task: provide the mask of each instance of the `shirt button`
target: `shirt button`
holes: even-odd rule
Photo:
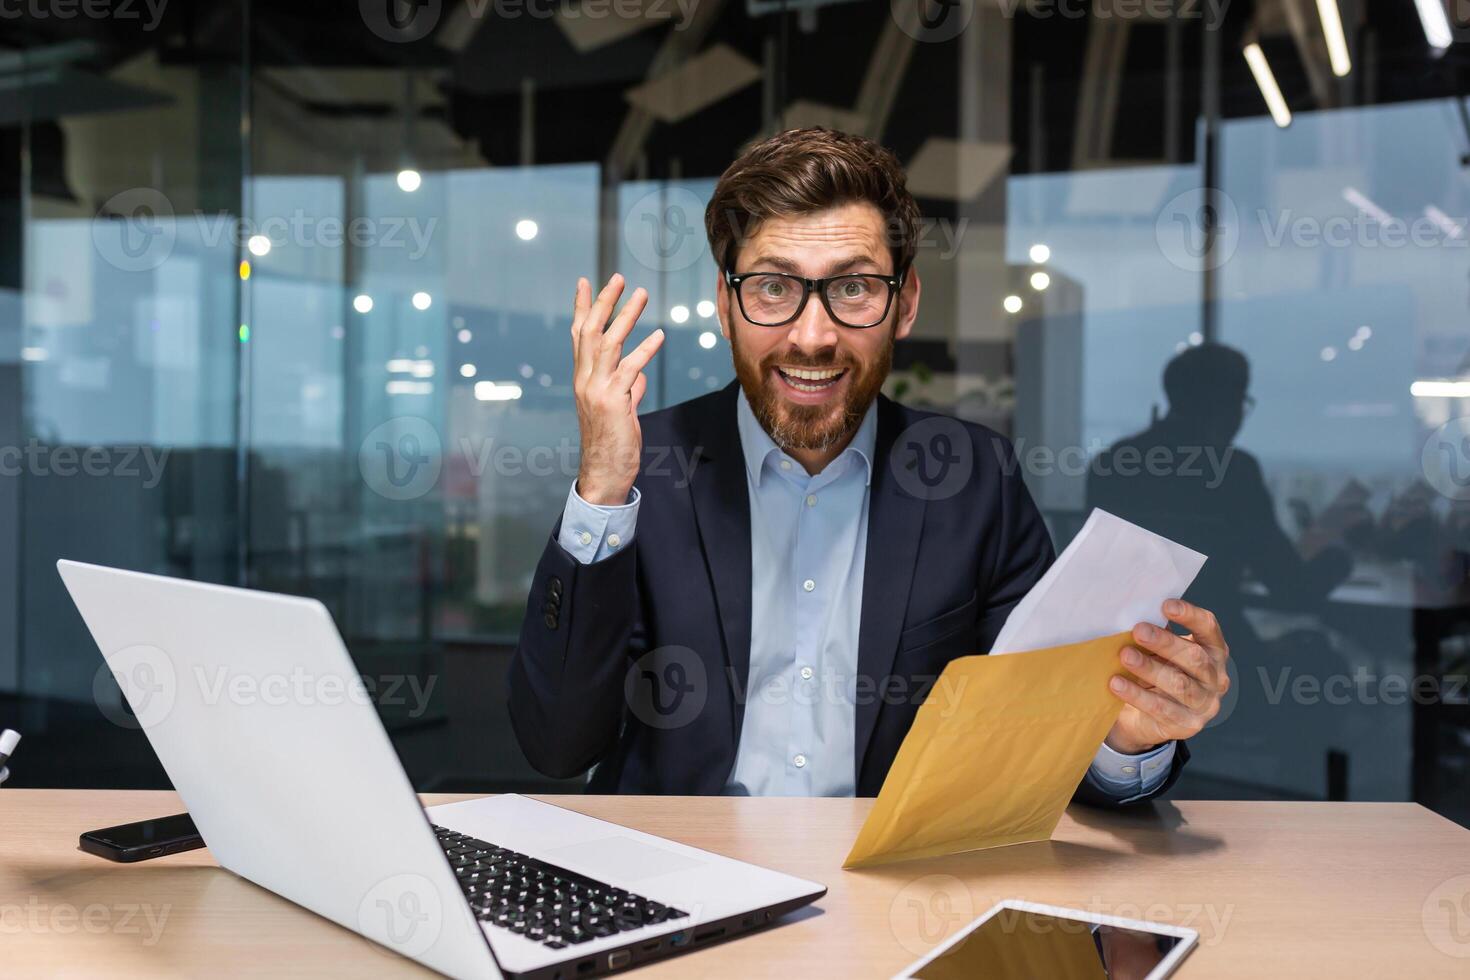
[[[793,759],[793,764],[798,768],[803,768],[806,764],[807,760],[804,754],[796,754]]]
[[[813,678],[814,672],[810,666],[803,666],[800,670],[800,675],[803,680],[809,680]]]
[[[814,507],[817,502],[817,497],[814,495],[808,495],[806,498],[806,505],[809,507]]]
[[[580,540],[583,545],[587,545],[591,543],[592,539],[592,535],[586,531],[580,533]]]
[[[786,459],[782,459],[779,464],[781,470],[785,471],[789,471],[791,468],[791,464],[790,460]]]
[[[1135,767],[1131,766],[1122,766],[1122,772],[1129,774],[1133,774],[1137,771]]]
[[[616,549],[621,543],[621,539],[619,535],[614,533],[607,538],[607,543],[610,548]]]
[[[815,584],[814,580],[808,579],[803,582],[802,588],[807,592],[811,592],[815,589]]]

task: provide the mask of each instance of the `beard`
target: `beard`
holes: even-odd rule
[[[736,375],[756,418],[775,444],[784,450],[825,451],[847,440],[854,434],[877,396],[891,368],[894,342],[891,332],[874,362],[865,364],[849,357],[811,358],[791,351],[773,353],[757,364],[744,357],[738,341],[738,331],[731,331],[731,347]],[[783,396],[774,370],[777,364],[806,369],[844,369],[848,372],[839,383],[847,385],[844,396],[832,405],[811,405],[793,404]]]

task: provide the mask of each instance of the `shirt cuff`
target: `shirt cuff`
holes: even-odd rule
[[[599,562],[632,544],[641,494],[636,487],[632,488],[628,501],[623,505],[608,506],[589,503],[579,496],[574,481],[564,509],[558,541],[561,547],[582,565]]]
[[[1170,741],[1144,754],[1133,755],[1118,753],[1105,744],[1100,746],[1085,777],[1094,787],[1121,803],[1130,802],[1155,791],[1167,778],[1172,768],[1176,746],[1175,741]]]

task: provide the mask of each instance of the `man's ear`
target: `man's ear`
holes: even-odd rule
[[[731,305],[733,300],[732,293],[727,284],[723,275],[717,273],[716,293],[717,297],[716,307],[722,335],[728,343],[730,337]]]
[[[898,294],[898,309],[895,335],[895,339],[903,339],[910,333],[917,316],[921,291],[920,277],[916,269],[911,265]]]

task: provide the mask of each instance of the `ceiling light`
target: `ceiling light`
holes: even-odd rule
[[[1049,260],[1051,253],[1050,247],[1042,243],[1032,244],[1029,250],[1029,257],[1031,261],[1036,264],[1043,264]]]
[[[395,379],[386,382],[385,389],[388,395],[427,395],[433,392],[433,382]]]
[[[522,390],[519,384],[512,382],[479,381],[474,385],[474,394],[476,399],[482,401],[506,401],[519,399],[522,395]]]
[[[1352,68],[1337,0],[1317,0],[1317,5],[1332,69],[1335,76],[1346,77]]]
[[[1285,128],[1291,124],[1291,114],[1262,50],[1257,42],[1245,46],[1243,53],[1275,124],[1281,128]]]
[[[411,193],[417,190],[421,186],[422,180],[420,173],[416,170],[410,168],[406,168],[398,172],[396,180],[399,188],[405,192]]]
[[[1448,48],[1453,39],[1445,9],[1442,0],[1414,0],[1427,42],[1436,49],[1441,50]]]
[[[366,314],[372,310],[374,305],[372,297],[366,294],[359,294],[353,298],[353,306],[356,311],[362,314]]]
[[[1432,380],[1422,380],[1411,383],[1411,395],[1419,397],[1470,398],[1470,381]]]

